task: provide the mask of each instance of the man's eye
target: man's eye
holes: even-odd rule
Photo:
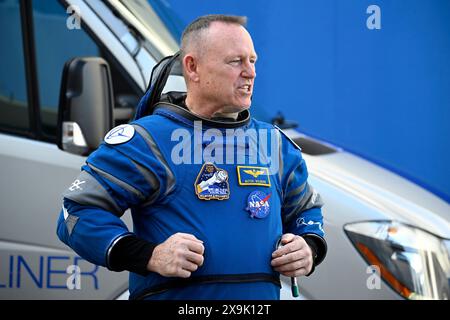
[[[234,64],[238,64],[242,61],[240,59],[236,59],[231,61],[230,62],[230,63]]]

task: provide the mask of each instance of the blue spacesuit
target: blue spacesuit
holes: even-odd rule
[[[308,172],[299,148],[279,130],[272,125],[251,119],[248,111],[241,112],[237,120],[213,119],[202,119],[189,112],[184,105],[184,95],[179,95],[157,104],[153,115],[143,117],[129,124],[119,126],[110,131],[99,148],[89,156],[79,176],[64,193],[64,202],[57,229],[59,238],[90,262],[119,271],[126,269],[131,271],[129,289],[131,298],[161,299],[279,299],[279,274],[272,269],[270,262],[278,237],[287,232],[303,236],[315,254],[314,266],[324,259],[326,248],[322,227],[321,198],[307,182]],[[190,233],[204,242],[204,264],[187,279],[165,277],[146,270],[146,264],[154,247],[177,232]],[[135,261],[124,263],[111,261],[113,254],[127,238],[134,239]],[[134,230],[130,232],[120,218],[127,208],[131,208]]]

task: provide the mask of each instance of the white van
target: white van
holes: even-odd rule
[[[129,121],[139,100],[146,88],[152,69],[160,59],[178,50],[178,45],[145,0],[82,0],[36,1],[2,0],[0,4],[0,183],[0,299],[115,299],[127,292],[128,272],[116,273],[86,262],[58,240],[56,234],[56,221],[61,207],[61,193],[78,174],[87,154],[94,150],[111,127]],[[307,299],[385,299],[416,298],[445,299],[450,296],[450,205],[423,189],[396,175],[344,151],[309,138],[290,128],[287,133],[301,146],[309,168],[311,182],[324,198],[325,233],[329,247],[327,257],[310,278],[299,278],[300,292]],[[184,84],[181,76],[170,76],[166,90],[183,90]],[[291,299],[288,279],[283,279],[282,299]],[[126,223],[130,226],[130,214],[125,214]]]

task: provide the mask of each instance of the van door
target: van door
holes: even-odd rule
[[[142,93],[142,83],[136,82],[137,67],[121,43],[88,7],[83,7],[81,24],[77,24],[72,12],[57,1],[30,1],[8,0],[0,2],[0,176],[0,299],[112,299],[128,288],[128,272],[114,273],[86,262],[58,240],[56,234],[56,222],[61,206],[61,194],[78,174],[86,158],[58,150],[56,143],[56,125],[61,75],[65,61],[77,56],[96,56],[104,58],[111,66],[116,108],[126,109],[136,104]],[[120,119],[116,124],[128,121],[129,115]],[[130,226],[129,213],[126,222]]]

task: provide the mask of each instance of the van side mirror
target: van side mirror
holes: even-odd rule
[[[66,62],[63,70],[60,93],[58,114],[57,135],[57,144],[60,149],[72,153],[80,155],[87,155],[98,147],[103,140],[104,136],[113,126],[113,89],[110,70],[108,64],[104,59],[96,57],[77,57]]]

